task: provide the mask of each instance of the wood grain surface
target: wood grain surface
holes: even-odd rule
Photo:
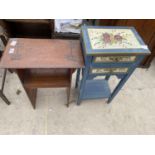
[[[70,40],[50,39],[33,39],[15,38],[11,38],[8,43],[5,50],[0,63],[0,67],[3,68],[21,69],[28,68],[79,68],[84,67],[83,57],[82,54],[80,44],[81,43],[77,40]],[[14,52],[12,53],[9,52],[11,48],[14,48]],[[16,41],[16,45],[11,45],[12,41]]]

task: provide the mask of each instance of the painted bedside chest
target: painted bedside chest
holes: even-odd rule
[[[79,93],[77,102],[78,106],[83,99],[89,99],[108,98],[108,103],[110,103],[120,90],[136,68],[140,63],[146,55],[151,54],[147,46],[137,32],[134,27],[106,26],[83,26],[81,34],[81,44],[84,58],[85,62],[85,68],[77,70],[76,85],[78,88]],[[120,80],[120,81],[113,91],[110,90],[108,80],[113,75],[117,76]],[[93,79],[98,76],[105,76],[105,79]],[[82,81],[80,78],[81,71],[82,70]]]

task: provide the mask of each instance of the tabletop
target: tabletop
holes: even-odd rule
[[[88,55],[103,54],[101,55],[108,54],[121,54],[125,55],[136,54],[142,54],[142,55],[146,54],[150,54],[150,52],[147,46],[134,27],[120,26],[84,26],[86,25],[82,26],[82,40],[83,38],[84,45],[86,48],[86,54]]]
[[[0,63],[0,67],[3,68],[19,69],[26,68],[79,68],[84,67],[84,63],[79,40],[71,40],[51,39],[38,39],[18,38],[10,38],[4,52]]]

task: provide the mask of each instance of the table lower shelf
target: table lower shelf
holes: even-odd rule
[[[55,87],[69,87],[70,83],[70,78],[67,76],[31,76],[24,79],[24,86],[30,88],[36,88],[41,87],[39,88]]]
[[[110,98],[108,97],[112,94],[111,93],[108,82],[105,80],[87,80],[86,83],[83,95],[82,94],[82,99],[91,99],[106,98]]]
[[[24,87],[29,88],[40,88],[57,87],[70,87],[71,83],[71,73],[70,69],[19,69],[21,70],[17,70],[17,72],[24,86]]]

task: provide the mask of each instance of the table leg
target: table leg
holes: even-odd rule
[[[70,89],[72,88],[68,87],[67,90],[67,102],[66,106],[69,107],[70,101]]]
[[[86,81],[88,72],[89,69],[84,69],[84,72],[82,80],[81,79],[79,90],[78,89],[79,92],[77,100],[77,105],[80,105],[80,101],[81,102],[84,91]]]
[[[6,104],[10,105],[10,102],[7,98],[3,93],[4,92],[0,91],[0,96]]]
[[[24,78],[25,74],[24,73],[24,69],[17,69],[16,71],[19,78],[23,86],[23,88],[24,88],[31,103],[33,108],[35,109],[36,105],[36,98],[37,92],[37,88],[28,88],[24,86]]]
[[[4,94],[3,92],[4,88],[5,81],[7,72],[7,69],[4,69],[4,74],[3,75],[2,82],[0,83],[2,83],[0,91],[0,96],[6,104],[10,105],[10,102]]]
[[[110,103],[117,94],[121,89],[126,82],[128,80],[132,73],[135,69],[134,67],[133,69],[131,69],[129,73],[121,79],[119,83],[114,90],[110,96],[107,102],[108,103]]]
[[[112,93],[109,98],[107,102],[108,103],[110,103],[117,94],[121,89],[126,82],[132,74],[136,68],[140,63],[143,59],[144,57],[145,56],[141,56],[141,58],[140,56],[136,64],[134,64],[128,72],[128,74],[121,79],[121,80]]]
[[[72,78],[72,74],[74,71],[74,69],[69,69],[69,78],[70,82],[68,87],[67,90],[67,102],[66,106],[69,107],[70,101],[70,94],[71,90]]]
[[[79,81],[80,77],[80,69],[81,68],[77,69],[76,80],[75,88],[79,87],[78,86]]]
[[[33,108],[35,109],[36,107],[36,100],[37,92],[37,88],[25,88],[25,90],[29,99],[31,103]]]

